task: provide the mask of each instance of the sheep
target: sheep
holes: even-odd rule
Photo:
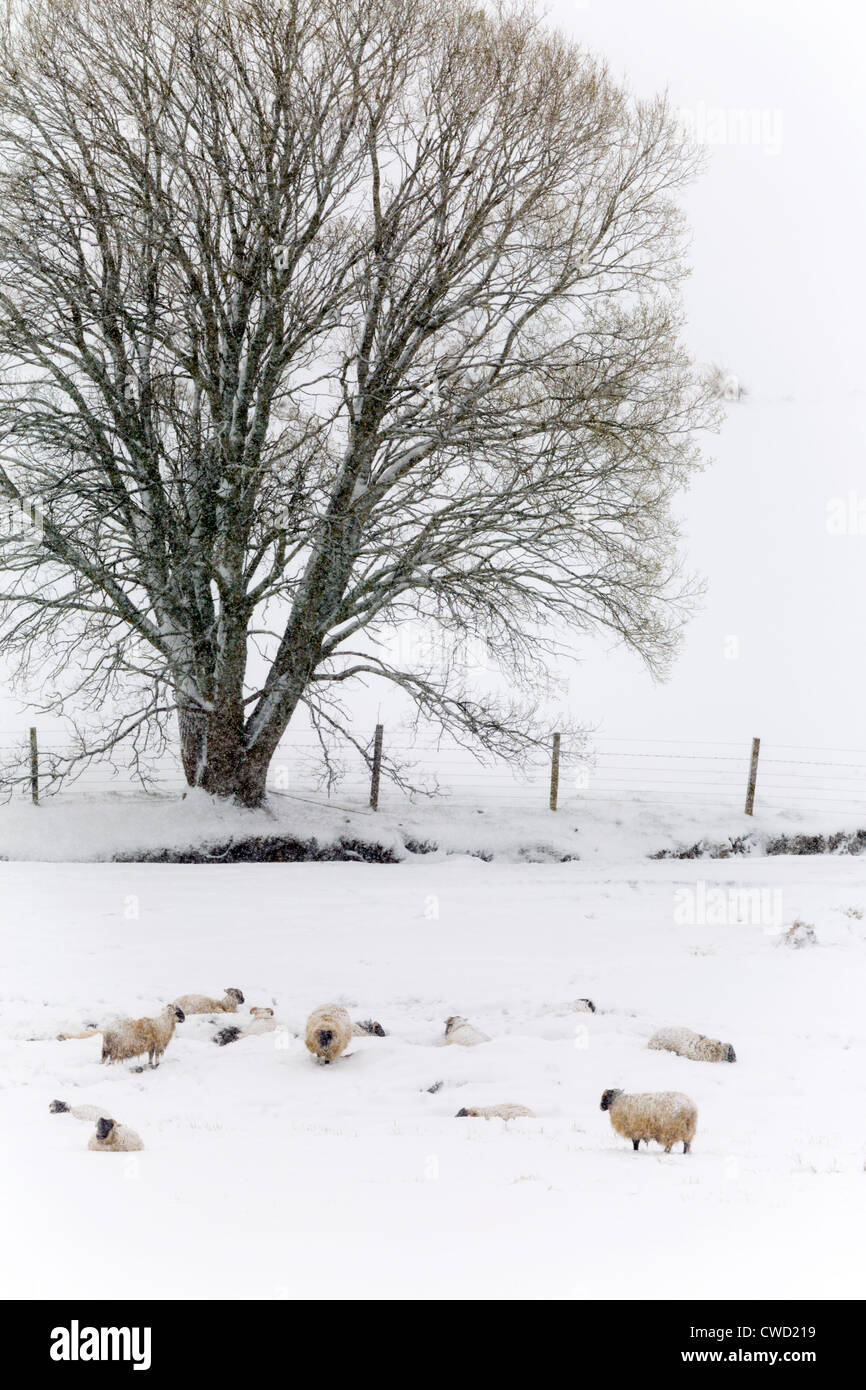
[[[688,1096],[678,1092],[628,1094],[619,1089],[608,1089],[602,1095],[600,1107],[602,1111],[608,1111],[613,1129],[619,1134],[632,1141],[633,1149],[637,1152],[641,1138],[648,1144],[652,1139],[662,1145],[669,1154],[674,1143],[683,1142],[683,1153],[688,1153],[697,1128],[697,1106]]]
[[[329,1004],[314,1009],[307,1020],[305,1032],[305,1040],[306,1046],[320,1064],[325,1065],[337,1059],[347,1048],[353,1035],[353,1025],[348,1013],[343,1007],[335,1004]]]
[[[97,1121],[95,1134],[89,1140],[88,1149],[92,1151],[105,1152],[126,1152],[139,1151],[144,1148],[142,1140],[132,1129],[119,1124],[107,1117],[100,1117]]]
[[[186,1014],[233,1013],[238,1012],[238,1006],[244,1003],[245,999],[241,990],[227,986],[223,1000],[216,1000],[202,994],[191,994],[183,996],[175,1001],[176,1005]]]
[[[734,1063],[737,1059],[733,1046],[691,1031],[687,1027],[663,1028],[655,1033],[648,1043],[648,1048],[656,1050],[667,1050],[689,1059],[711,1063],[722,1062]]]
[[[262,1035],[276,1030],[277,1025],[272,1008],[256,1006],[250,1008],[251,1022],[244,1027],[232,1026],[221,1029],[214,1036],[212,1040],[217,1045],[224,1046],[234,1042],[244,1037]]]
[[[502,1103],[496,1105],[462,1108],[458,1111],[456,1117],[467,1117],[500,1118],[506,1121],[520,1117],[528,1117],[535,1118],[534,1112],[526,1106],[514,1103]]]
[[[817,945],[817,937],[813,926],[796,919],[792,926],[782,934],[780,940],[783,945],[796,949]]]
[[[101,1034],[103,1039],[101,1062],[108,1063],[129,1059],[147,1053],[149,1066],[156,1067],[174,1033],[176,1023],[185,1021],[185,1013],[175,1004],[170,1004],[155,1018],[145,1018],[121,1020],[102,1029],[92,1029],[80,1034],[59,1034],[58,1040],[87,1037]]]
[[[91,1105],[71,1106],[60,1100],[54,1100],[50,1103],[49,1110],[52,1114],[69,1113],[76,1119],[88,1121],[99,1120],[104,1114],[104,1109]]]
[[[354,1036],[373,1036],[384,1037],[386,1034],[380,1023],[374,1020],[353,1021],[352,1030]]]
[[[477,1029],[464,1018],[460,1016],[451,1016],[445,1021],[445,1044],[454,1044],[462,1046],[474,1046],[491,1040],[490,1036]]]

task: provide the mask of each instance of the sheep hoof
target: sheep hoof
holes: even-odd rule
[[[633,1142],[633,1150],[638,1152],[640,1140],[636,1139]]]

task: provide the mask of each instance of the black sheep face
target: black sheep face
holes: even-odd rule
[[[727,1047],[725,1055],[725,1060],[730,1063],[736,1062],[736,1055],[733,1046],[729,1044]]]
[[[622,1094],[622,1089],[609,1089],[604,1091],[601,1100],[600,1107],[602,1111],[607,1111],[616,1099],[616,1098]]]
[[[184,1022],[186,1017],[184,1011],[175,1005],[174,1013],[176,1021],[180,1022]]]
[[[67,1113],[69,1108],[66,1103],[60,1100],[53,1100],[50,1104],[50,1113]]]
[[[97,1121],[96,1130],[97,1136],[100,1141],[105,1141],[108,1137],[114,1127],[115,1122],[111,1119],[103,1117]]]

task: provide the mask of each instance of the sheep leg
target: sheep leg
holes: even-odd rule
[[[690,1153],[690,1141],[684,1141],[683,1150],[684,1154]]]
[[[665,1147],[664,1152],[668,1154],[671,1153],[671,1149],[672,1147],[673,1146],[669,1145]]]
[[[640,1140],[636,1138],[633,1142],[633,1150],[638,1152]]]

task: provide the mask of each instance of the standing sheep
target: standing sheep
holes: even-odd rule
[[[340,1056],[348,1047],[353,1035],[353,1025],[348,1013],[343,1007],[335,1004],[328,1004],[313,1010],[306,1023],[305,1036],[306,1046],[320,1064],[328,1064]]]
[[[445,1044],[454,1044],[462,1046],[474,1046],[491,1040],[490,1036],[477,1029],[464,1018],[460,1016],[451,1016],[445,1021]]]
[[[176,1005],[186,1014],[237,1013],[239,1005],[244,1004],[245,998],[241,990],[231,987],[227,987],[223,999],[217,1000],[201,994],[191,994],[183,996],[175,1001]]]
[[[93,1029],[81,1034],[72,1035],[58,1034],[59,1041],[101,1034],[103,1039],[101,1062],[108,1063],[130,1059],[147,1053],[150,1067],[156,1067],[174,1033],[176,1024],[185,1020],[185,1013],[175,1004],[168,1004],[158,1017],[121,1020],[102,1029]]]
[[[102,1117],[97,1121],[95,1134],[89,1140],[88,1149],[92,1151],[107,1152],[126,1152],[139,1151],[144,1148],[143,1142],[135,1132],[127,1127],[116,1123],[113,1119]]]
[[[691,1099],[682,1093],[672,1092],[628,1094],[618,1089],[609,1089],[603,1093],[600,1106],[602,1111],[608,1111],[613,1129],[622,1136],[631,1140],[636,1152],[642,1139],[648,1144],[653,1139],[664,1147],[665,1152],[669,1153],[674,1143],[683,1142],[683,1153],[688,1153],[697,1128],[697,1107]]]
[[[733,1046],[694,1032],[686,1028],[676,1027],[662,1029],[655,1033],[646,1046],[651,1049],[670,1051],[680,1056],[694,1060],[714,1063],[719,1062],[733,1063],[737,1060]]]

